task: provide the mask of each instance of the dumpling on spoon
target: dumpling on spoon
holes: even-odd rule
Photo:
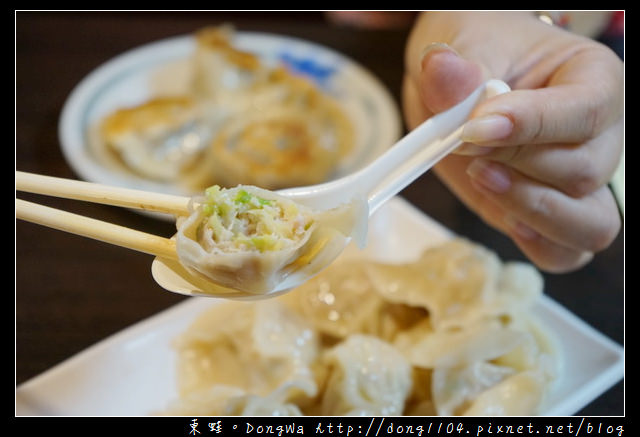
[[[192,199],[192,215],[177,221],[176,248],[180,262],[191,273],[205,278],[219,285],[255,295],[287,290],[303,283],[332,262],[342,251],[352,237],[361,244],[365,240],[368,209],[365,199],[355,199],[351,202],[326,211],[317,211],[275,192],[248,185],[242,185],[227,189],[215,185],[205,190],[205,195]]]

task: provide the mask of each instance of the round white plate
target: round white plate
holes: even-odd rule
[[[174,194],[189,195],[184,189],[173,184],[146,179],[130,171],[123,165],[90,147],[88,139],[89,129],[105,116],[118,108],[137,105],[161,94],[181,94],[188,84],[189,70],[189,58],[195,48],[195,40],[191,35],[171,38],[148,44],[124,53],[107,62],[89,74],[72,92],[64,106],[59,125],[59,133],[63,154],[72,168],[80,178],[93,182]],[[239,32],[235,35],[234,46],[259,55],[266,63],[284,62],[295,70],[313,79],[329,93],[337,98],[353,121],[356,132],[356,143],[351,154],[340,164],[333,177],[340,177],[364,166],[397,141],[401,133],[401,118],[394,100],[380,81],[365,69],[341,54],[319,45],[298,39],[263,33]]]

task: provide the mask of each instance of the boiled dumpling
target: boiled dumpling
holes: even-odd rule
[[[282,402],[295,397],[315,396],[317,389],[315,378],[310,368],[318,353],[317,335],[303,318],[289,310],[276,300],[268,300],[259,305],[254,302],[228,302],[223,305],[216,305],[201,314],[192,325],[177,339],[179,387],[181,396],[188,396],[205,388],[222,384],[234,387],[253,395],[266,396],[277,391]]]
[[[461,411],[482,393],[515,373],[514,369],[504,366],[499,366],[483,361],[478,361],[466,365],[451,367],[438,367],[433,371],[432,384],[433,401],[438,414],[446,416],[460,415]]]
[[[283,401],[275,394],[270,394],[266,396],[260,396],[248,393],[237,387],[222,384],[218,384],[189,394],[172,402],[159,414],[177,416],[226,416],[230,415],[247,416],[296,416],[303,414],[296,404]]]
[[[543,286],[542,277],[537,270],[528,264],[515,262],[503,264],[494,253],[485,248],[462,239],[456,239],[426,250],[416,262],[398,265],[386,264],[373,265],[368,271],[378,292],[387,300],[423,308],[429,311],[430,322],[437,329],[460,327],[472,324],[487,318],[508,314],[527,307],[541,295]]]
[[[373,336],[354,334],[327,352],[325,359],[330,369],[322,402],[322,410],[324,415],[398,415],[402,413],[405,401],[411,390],[411,366],[393,346]]]
[[[246,395],[239,397],[232,398],[228,401],[224,415],[247,416],[302,416],[303,414],[299,407],[294,403],[282,402],[276,399],[273,399],[273,395],[267,396]]]
[[[528,371],[509,376],[492,387],[479,394],[471,404],[460,414],[471,416],[530,416],[539,414],[540,407],[543,402],[547,386],[547,382],[538,372]]]
[[[304,316],[314,327],[320,333],[341,339],[355,333],[373,332],[379,321],[378,315],[384,303],[380,296],[373,291],[373,286],[362,262],[337,262],[330,265],[322,274],[318,275],[281,298],[296,311]]]
[[[366,200],[357,200],[328,211],[315,211],[274,192],[251,186],[239,186],[228,190],[214,186],[206,190],[206,196],[193,199],[194,210],[190,216],[177,222],[176,248],[181,264],[194,274],[207,279],[215,284],[254,295],[266,294],[276,290],[286,290],[303,283],[331,263],[342,251],[353,236],[360,240],[366,231],[366,221],[368,217]]]
[[[291,292],[275,298],[252,302],[225,302],[204,313],[178,341],[181,402],[171,405],[170,412],[193,415],[402,415],[533,415],[541,412],[547,398],[562,375],[562,353],[554,337],[530,312],[542,292],[542,277],[532,266],[522,263],[501,263],[493,253],[462,240],[456,240],[428,250],[414,263],[394,265],[346,254],[318,275]],[[446,292],[452,292],[458,301],[451,299]]]
[[[395,344],[413,366],[433,371],[430,387],[434,407],[438,415],[460,415],[473,406],[475,412],[483,411],[487,414],[535,414],[543,396],[549,390],[551,383],[558,375],[558,363],[557,350],[553,348],[545,332],[524,314],[518,314],[518,318],[486,321],[461,329],[451,329],[436,331],[425,321],[397,337]],[[524,390],[519,401],[509,405],[510,389]],[[529,390],[530,384],[536,384],[535,389]]]
[[[370,273],[377,288],[385,299],[427,309],[433,324],[438,327],[449,326],[467,321],[469,308],[473,307],[476,302],[483,305],[493,296],[500,266],[498,258],[492,253],[485,249],[460,239],[456,239],[425,251],[417,262],[400,265],[382,265],[371,268]]]
[[[177,399],[174,400],[162,411],[158,414],[177,416],[217,416],[227,414],[227,408],[230,400],[236,397],[240,397],[245,396],[246,392],[238,387],[222,384],[215,384],[182,395]]]
[[[528,333],[504,327],[499,321],[491,321],[474,324],[464,329],[455,329],[440,331],[435,331],[427,319],[405,332],[398,334],[394,342],[395,346],[404,354],[412,365],[427,368],[446,367],[495,359],[509,352],[525,341]]]

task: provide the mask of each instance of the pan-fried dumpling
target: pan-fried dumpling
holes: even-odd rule
[[[215,131],[219,129],[228,112],[222,108],[214,108],[199,100],[186,96],[167,96],[155,98],[136,106],[119,109],[105,117],[97,127],[92,139],[94,148],[99,153],[108,153],[134,172],[144,177],[154,180],[179,183],[191,173],[196,172],[204,156]]]
[[[204,27],[194,33],[196,49],[192,59],[193,70],[192,85],[192,92],[196,95],[209,98],[215,101],[232,103],[231,97],[248,92],[256,82],[260,81],[269,72],[262,64],[261,60],[254,54],[236,48],[233,44],[234,29],[230,26]]]
[[[342,142],[340,128],[331,118],[317,115],[293,106],[275,106],[266,111],[254,110],[232,120],[221,129],[213,139],[208,154],[210,162],[211,174],[215,176],[215,182],[223,186],[234,186],[239,183],[258,186],[270,189],[276,189],[315,184],[325,181],[336,167],[341,156]]]
[[[206,278],[216,284],[255,295],[292,288],[306,281],[328,265],[338,256],[352,237],[361,242],[366,231],[367,205],[363,199],[326,211],[315,211],[276,193],[251,186],[239,186],[228,190],[214,186],[206,190],[206,196],[193,199],[197,206],[189,217],[177,222],[176,248],[181,264],[194,274]]]
[[[208,185],[217,184],[222,186],[253,185],[271,190],[320,183],[328,179],[342,157],[348,154],[355,141],[352,121],[334,99],[305,78],[292,74],[285,67],[269,65],[254,55],[233,46],[233,29],[229,27],[204,28],[196,33],[197,47],[193,62],[194,68],[193,94],[210,99],[218,107],[228,108],[233,114],[211,140],[209,148],[199,169],[190,176]]]
[[[322,402],[322,415],[398,415],[402,413],[405,401],[411,390],[411,366],[393,346],[373,336],[354,334],[327,352],[325,359],[330,368]]]
[[[204,28],[195,33],[195,49],[184,72],[190,79],[170,73],[171,80],[181,85],[179,90],[156,92],[147,100],[130,107],[116,109],[99,120],[90,131],[90,145],[101,160],[120,169],[125,168],[138,176],[176,186],[185,192],[196,192],[215,184],[230,187],[238,185],[253,185],[272,190],[323,182],[333,177],[341,159],[349,154],[357,141],[353,120],[347,109],[326,90],[320,88],[312,81],[289,71],[282,63],[260,57],[235,46],[233,27],[228,26]]]

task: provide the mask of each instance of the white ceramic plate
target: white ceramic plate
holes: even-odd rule
[[[209,298],[191,298],[127,329],[95,345],[18,387],[16,391],[16,414],[44,416],[55,415],[78,416],[144,416],[163,409],[177,396],[174,364],[176,357],[171,346],[172,339],[185,330],[198,314],[220,301]],[[545,296],[535,308],[536,315],[546,327],[557,334],[564,356],[564,375],[554,389],[543,411],[544,415],[565,416],[574,414],[622,378],[623,374],[623,349],[552,300]],[[400,262],[414,259],[427,247],[450,238],[450,232],[400,198],[393,198],[372,217],[368,244],[362,255],[383,261]]]
[[[181,36],[148,44],[120,55],[96,69],[78,84],[65,103],[59,123],[59,137],[65,158],[79,177],[87,181],[175,194],[191,194],[172,184],[148,180],[135,174],[109,156],[92,151],[88,141],[88,129],[106,115],[119,108],[141,104],[154,96],[183,94],[187,86],[190,72],[188,59],[195,49],[195,39],[191,36]],[[337,52],[307,41],[264,33],[237,32],[233,44],[241,49],[258,54],[266,63],[284,63],[299,73],[311,78],[339,101],[355,125],[356,141],[353,151],[339,166],[333,177],[338,177],[362,167],[393,144],[401,134],[401,119],[395,102],[381,82],[364,68]]]

